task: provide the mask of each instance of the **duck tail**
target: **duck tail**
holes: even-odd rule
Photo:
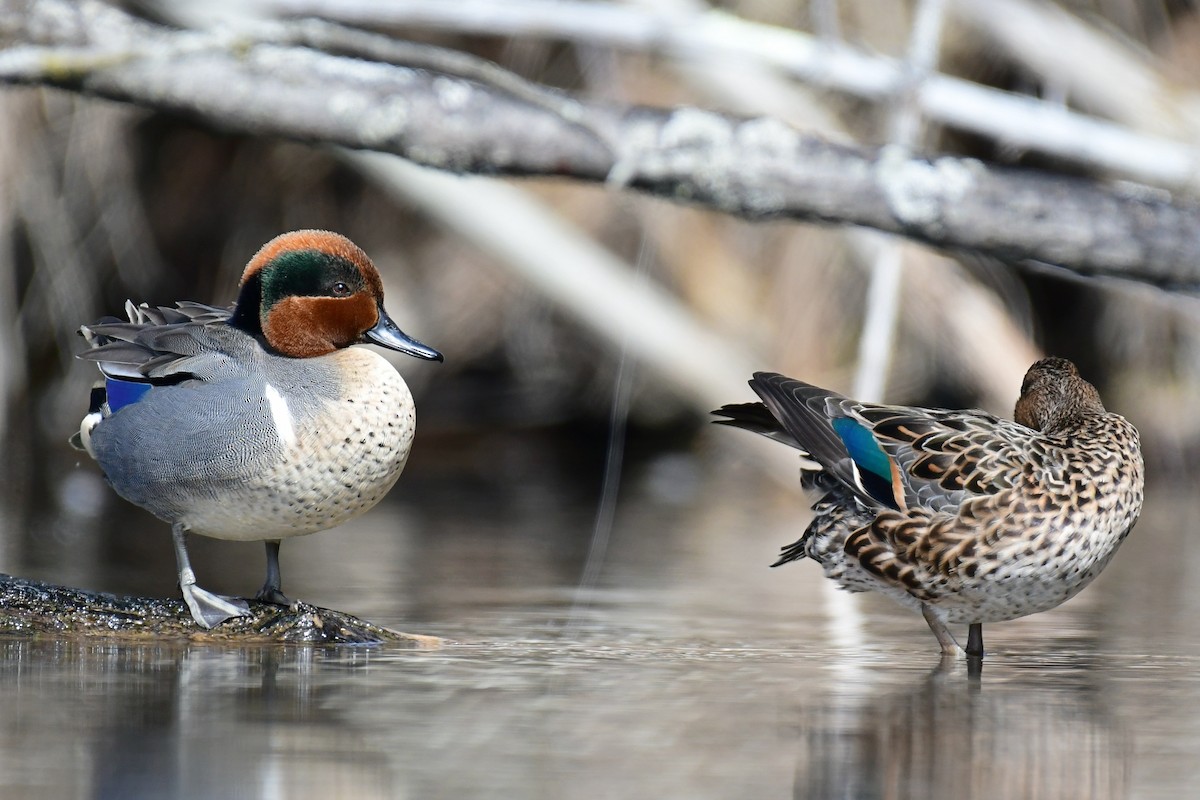
[[[719,424],[749,431],[797,449],[802,449],[799,443],[781,424],[761,402],[728,404],[709,413],[726,418],[713,420],[713,424]]]

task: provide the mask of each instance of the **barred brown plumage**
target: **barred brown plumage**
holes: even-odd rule
[[[922,613],[946,654],[961,649],[946,625],[965,622],[972,627],[968,655],[983,656],[981,624],[1012,619],[1053,608],[1076,594],[1101,572],[1139,517],[1143,499],[1144,470],[1137,431],[1125,418],[1105,411],[1098,394],[1069,360],[1051,357],[1030,366],[1011,422],[977,410],[956,411],[860,403],[831,391],[773,373],[756,373],[750,384],[763,403],[726,406],[714,413],[726,417],[716,422],[751,430],[795,447],[816,463],[825,480],[805,479],[803,484],[824,489],[804,536],[785,548],[775,566],[807,556],[821,564],[827,576],[849,591],[879,591]]]

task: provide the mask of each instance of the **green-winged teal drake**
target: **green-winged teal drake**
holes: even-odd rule
[[[814,463],[803,471],[801,485],[824,493],[813,507],[814,519],[798,541],[784,548],[776,566],[808,556],[822,565],[825,575],[850,591],[877,591],[921,612],[946,654],[960,651],[947,624],[969,624],[968,656],[983,656],[982,624],[1013,619],[1054,608],[1076,594],[1101,572],[1138,519],[1143,500],[1143,466],[1137,430],[1123,417],[1106,411],[1096,390],[1067,359],[1050,357],[1034,363],[1026,374],[1011,422],[980,411],[937,410],[857,402],[834,392],[774,373],[756,373],[749,384],[763,402],[723,406],[719,422],[759,433],[803,451]]]
[[[110,317],[80,330],[92,347],[79,357],[97,362],[103,375],[75,441],[95,459],[117,493],[172,525],[181,590],[195,621],[206,629],[249,610],[245,601],[216,595],[197,586],[185,546],[188,532],[226,540],[266,541],[267,577],[258,599],[289,604],[282,592],[278,558],[280,539],[332,528],[372,508],[396,482],[407,460],[415,430],[415,408],[409,389],[394,368],[376,352],[349,346],[368,341],[418,358],[441,360],[441,354],[402,333],[384,310],[381,276],[364,252],[343,236],[323,231],[299,231],[281,235],[261,248],[245,267],[236,304],[231,310],[183,301],[172,308],[127,305],[128,323]]]

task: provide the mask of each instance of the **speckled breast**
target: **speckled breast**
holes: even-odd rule
[[[822,564],[825,574],[850,591],[879,591],[916,610],[926,603],[947,623],[1001,622],[1054,608],[1077,594],[1101,573],[1138,519],[1143,501],[1144,468],[1134,428],[1118,415],[1107,415],[1069,447],[1060,448],[1071,457],[1056,470],[1030,471],[1014,489],[974,500],[969,512],[935,513],[922,508],[909,513],[862,511],[848,495],[832,496],[816,506],[817,514],[805,540],[806,554]],[[898,549],[892,558],[880,559],[883,574],[867,570],[859,558],[847,552],[847,540],[856,530],[911,517],[923,518],[909,549]]]
[[[999,540],[993,548],[977,547],[973,564],[960,563],[955,577],[956,593],[936,601],[948,622],[1002,621],[1048,610],[1073,597],[1101,573],[1137,521],[1143,504],[1144,467],[1134,426],[1113,413],[1098,420],[1073,446],[1062,448],[1072,456],[1060,479],[1028,490],[1023,505],[997,498],[992,529],[983,535],[986,542],[990,533]]]
[[[1066,512],[1058,520],[1027,520],[1027,526],[1010,535],[1011,541],[980,558],[971,578],[961,577],[952,583],[958,591],[935,601],[948,622],[983,622],[1008,620],[1052,609],[1075,596],[1103,571],[1136,521],[1141,507],[1141,483],[1136,487],[1113,487],[1085,509]]]
[[[336,359],[339,391],[333,396],[307,396],[300,402],[297,388],[286,392],[268,382],[264,390],[265,406],[279,444],[274,459],[235,484],[225,486],[218,497],[195,503],[180,520],[194,533],[228,540],[261,540],[313,533],[342,524],[375,506],[394,485],[406,464],[415,431],[415,409],[410,391],[400,375],[386,360],[367,348],[349,348],[324,358]]]

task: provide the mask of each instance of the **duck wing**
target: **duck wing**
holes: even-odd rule
[[[832,391],[775,373],[759,372],[749,383],[763,403],[726,406],[716,412],[727,417],[719,422],[750,430],[801,450],[868,508],[903,510],[915,508],[952,512],[970,497],[994,494],[1012,488],[1027,469],[1057,470],[1051,451],[1037,445],[1043,434],[1011,421],[1003,420],[982,411],[952,411],[861,403]],[[1040,461],[1031,464],[1031,454]]]
[[[1001,419],[982,411],[949,411],[854,403],[840,409],[869,432],[873,439],[896,466],[898,496],[902,491],[902,508],[926,508],[932,511],[954,511],[970,498],[995,495],[1013,488],[1033,471],[1046,480],[1066,467],[1054,454],[1054,449],[1045,447],[1043,434],[1012,421]]]
[[[191,302],[182,302],[173,308],[126,304],[128,321],[105,318],[94,324],[81,327],[80,331],[91,347],[78,355],[80,359],[96,361],[101,371],[109,380],[148,384],[171,384],[192,378],[210,380],[227,373],[231,355],[245,348],[250,338],[226,325],[232,310]]]

